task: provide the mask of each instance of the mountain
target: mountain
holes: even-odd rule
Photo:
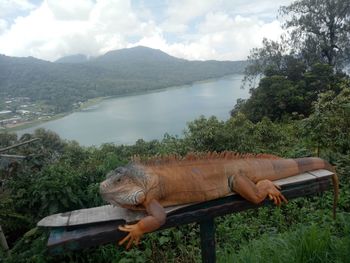
[[[55,61],[55,63],[68,63],[66,64],[73,63],[83,63],[88,61],[88,57],[86,55],[80,54],[75,54],[77,55],[72,55],[63,57]]]
[[[111,51],[101,56],[87,60],[85,55],[79,55],[64,57],[54,62],[50,62],[30,57],[26,58],[11,57],[0,55],[0,100],[9,97],[15,97],[24,96],[48,105],[52,106],[55,112],[64,112],[72,109],[74,103],[101,96],[113,96],[135,92],[164,88],[171,86],[189,84],[196,81],[223,76],[236,73],[242,73],[246,63],[245,61],[189,61],[171,56],[159,50],[143,47],[135,47],[133,48]]]
[[[181,60],[181,59],[173,57],[162,51],[141,46],[130,48],[110,51],[105,54],[101,56],[96,58],[94,62],[111,63],[115,63],[115,62],[119,63],[124,62],[131,63],[129,62],[138,63],[145,62],[149,61],[166,62]]]

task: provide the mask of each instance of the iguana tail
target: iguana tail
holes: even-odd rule
[[[333,172],[332,180],[334,192],[333,207],[333,219],[337,218],[336,217],[336,209],[338,201],[339,195],[339,180],[334,167],[326,161],[325,162],[326,166],[325,169],[326,169]]]
[[[335,220],[336,214],[336,209],[338,201],[339,193],[339,181],[334,167],[326,161],[322,159],[318,158],[299,158],[294,160],[297,162],[300,174],[301,173],[318,169],[325,169],[330,171],[333,172],[332,180],[334,192],[333,207],[333,217]]]

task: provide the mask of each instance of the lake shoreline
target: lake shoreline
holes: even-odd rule
[[[27,133],[32,134],[38,127],[55,132],[63,139],[76,141],[83,146],[98,146],[104,143],[110,143],[132,145],[139,139],[146,141],[157,140],[162,140],[165,133],[174,136],[182,136],[189,122],[197,119],[201,116],[208,118],[215,115],[218,120],[224,121],[230,118],[229,112],[234,106],[237,99],[245,99],[249,97],[249,90],[240,88],[244,75],[232,74],[219,79],[203,81],[190,85],[174,86],[163,89],[153,90],[118,96],[100,98],[88,101],[83,104],[72,113],[67,116],[54,120],[26,129],[20,129],[16,132],[19,137]]]
[[[90,109],[104,101],[118,98],[122,98],[131,96],[135,96],[161,92],[169,90],[182,88],[187,86],[190,87],[196,84],[203,84],[214,81],[227,79],[233,76],[240,76],[241,74],[236,73],[227,75],[221,77],[211,78],[195,81],[191,83],[177,86],[172,86],[168,87],[137,91],[127,93],[118,95],[93,98],[83,102],[79,108],[66,112],[53,115],[46,119],[39,119],[18,124],[16,124],[12,127],[10,127],[0,130],[0,132],[16,132],[34,127],[47,122],[56,120],[62,118],[75,112],[78,112]]]

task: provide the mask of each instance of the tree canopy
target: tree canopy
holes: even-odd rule
[[[350,2],[347,0],[298,0],[287,6],[280,7],[280,14],[287,19],[284,23],[284,27],[289,30],[290,43],[295,52],[302,55],[309,66],[315,63],[324,63],[341,68],[350,61]]]
[[[245,81],[250,82],[260,75],[266,75],[267,72],[282,72],[289,69],[291,63],[298,66],[301,69],[307,69],[318,63],[321,64],[327,64],[340,71],[349,65],[350,61],[350,2],[346,0],[298,0],[287,6],[282,6],[279,11],[282,19],[284,18],[283,26],[286,30],[286,32],[279,41],[275,41],[263,38],[262,47],[252,49],[248,58],[249,63],[245,70]]]
[[[284,24],[287,33],[278,41],[264,39],[261,48],[253,48],[248,58],[249,63],[245,70],[245,83],[250,83],[251,89],[251,96],[247,101],[240,100],[232,111],[232,115],[242,112],[253,122],[260,121],[264,116],[274,120],[280,120],[284,118],[299,118],[308,117],[312,110],[312,104],[322,92],[333,91],[335,95],[339,94],[341,85],[348,85],[348,76],[341,71],[350,63],[350,2],[343,0],[298,0],[289,5],[280,8],[280,12],[285,19]],[[257,77],[261,78],[257,88],[252,87],[252,83]]]

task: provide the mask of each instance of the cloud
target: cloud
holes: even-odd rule
[[[292,2],[292,0],[281,0],[277,5],[275,0],[263,0],[255,1],[237,0],[201,1],[199,6],[197,0],[176,0],[170,1],[165,13],[166,20],[158,26],[158,31],[154,31],[154,34],[142,38],[131,46],[142,45],[154,48],[159,48],[168,53],[174,56],[192,60],[206,60],[210,59],[223,60],[232,60],[245,59],[252,48],[260,46],[263,38],[266,37],[270,39],[277,40],[283,31],[282,30],[279,22],[276,18],[279,5],[286,5]],[[168,33],[180,35],[176,40],[171,41],[164,37]],[[190,28],[191,23],[194,28]]]
[[[133,46],[142,45],[154,48],[158,48],[174,56],[192,60],[242,60],[246,58],[252,48],[260,46],[263,38],[266,37],[270,39],[277,40],[283,31],[280,26],[280,23],[276,20],[266,23],[256,18],[248,17],[244,17],[239,15],[232,17],[223,12],[211,12],[206,15],[204,20],[197,25],[197,29],[195,34],[191,34],[184,37],[182,42],[171,43],[165,39],[160,29],[152,34],[131,45]]]
[[[172,0],[158,4],[152,1],[104,0],[46,0],[34,8],[28,1],[23,0],[9,1],[5,3],[18,2],[16,9],[26,9],[29,13],[19,16],[10,23],[5,19],[0,19],[0,53],[15,56],[32,56],[53,61],[61,56],[81,53],[92,56],[100,55],[110,50],[142,45],[162,50],[174,56],[192,60],[205,60],[209,59],[226,60],[245,59],[250,49],[260,45],[263,37],[277,39],[282,30],[279,23],[275,18],[278,7],[275,1],[269,0],[257,0],[248,2],[244,0],[202,0],[199,5],[197,0]],[[281,0],[282,5],[291,1]]]
[[[253,1],[239,0],[229,1],[231,0],[225,0],[223,3],[223,10],[227,10],[231,15],[237,15],[252,16],[259,17],[259,19],[263,19],[272,20],[276,19],[279,7],[284,5],[288,5],[295,0],[281,0],[277,1],[275,0],[257,0]]]
[[[200,5],[197,0],[171,0],[166,10],[166,18],[164,22],[163,22],[161,26],[165,31],[169,32],[184,33],[188,28],[188,23],[199,17],[203,15],[210,10],[221,1],[213,0],[200,1]]]
[[[57,20],[88,20],[91,9],[93,8],[94,2],[89,0],[73,0],[75,1],[67,0],[47,0],[47,4],[49,8]]]
[[[87,23],[79,21],[72,23],[57,20],[46,2],[44,2],[41,6],[31,12],[28,16],[16,18],[15,22],[11,26],[5,33],[0,36],[0,50],[6,54],[20,56],[27,56],[29,55],[41,58],[54,58],[60,53],[65,53],[66,49],[70,49],[70,44],[74,45],[74,42],[68,40],[72,39],[76,39],[85,34],[87,27]]]
[[[1,0],[0,3],[0,18],[9,17],[17,13],[22,11],[26,11],[31,10],[35,8],[35,5],[31,4],[29,1],[25,0]]]
[[[6,20],[0,19],[0,35],[5,32],[8,26],[8,24]]]
[[[261,45],[261,42],[264,37],[271,39],[277,40],[281,34],[282,30],[278,21],[274,20],[271,22],[265,22],[255,17],[246,17],[239,15],[232,17],[223,12],[216,12],[207,14],[204,21],[198,26],[198,30],[201,42],[205,41],[207,45],[213,47],[218,53],[218,59],[245,59],[248,54],[250,49]]]
[[[127,38],[136,34],[140,34],[139,29],[141,23],[131,9],[130,5],[127,1],[105,0],[98,0],[95,4],[90,3],[83,5],[69,4],[76,1],[69,1],[65,2],[57,1],[45,1],[27,16],[17,18],[8,30],[0,36],[0,53],[18,56],[26,56],[30,55],[44,59],[54,60],[62,56],[77,53],[84,53],[90,55],[97,55],[112,49],[124,48],[127,44]]]

